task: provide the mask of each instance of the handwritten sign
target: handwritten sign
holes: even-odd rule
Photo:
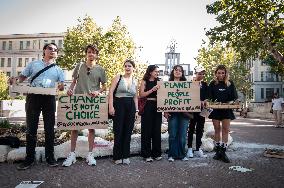
[[[159,87],[157,94],[157,111],[162,112],[200,112],[201,110],[200,93],[200,87],[199,82],[181,81],[166,81],[162,82],[162,81],[157,84],[161,86]]]
[[[64,95],[60,95],[58,99],[57,118],[57,125],[58,129],[67,130],[93,129],[106,129],[108,124],[108,103],[107,96],[99,96],[94,98],[88,95],[78,94],[72,96]]]
[[[33,87],[25,85],[15,85],[17,84],[9,86],[9,95],[12,97],[16,94],[18,93],[22,95],[25,94],[34,94],[51,95],[57,95],[57,88],[47,88],[37,87]]]

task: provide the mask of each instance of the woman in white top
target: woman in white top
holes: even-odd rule
[[[274,93],[274,95],[272,101],[272,105],[273,113],[275,120],[275,126],[276,128],[283,127],[284,127],[282,124],[282,104],[284,103],[283,98],[280,98],[278,93]]]

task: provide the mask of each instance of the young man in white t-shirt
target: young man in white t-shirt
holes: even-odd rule
[[[272,105],[273,113],[275,120],[275,127],[277,128],[281,127],[284,128],[284,126],[282,124],[282,112],[283,106],[282,108],[283,102],[284,104],[283,98],[280,98],[278,93],[275,93],[273,98],[272,101]]]

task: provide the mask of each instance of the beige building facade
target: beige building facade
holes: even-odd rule
[[[58,48],[61,49],[63,48],[63,41],[64,33],[40,33],[36,34],[20,34],[0,35],[0,70],[8,76],[15,76],[19,75],[29,62],[36,60],[42,59],[42,50],[44,45],[52,42],[58,45]]]

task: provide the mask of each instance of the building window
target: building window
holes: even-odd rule
[[[275,75],[269,72],[266,72],[266,81],[273,82],[275,81],[274,76]]]
[[[279,93],[280,89],[278,88],[276,88],[276,93],[281,94]]]
[[[254,90],[252,88],[250,91],[250,97],[249,95],[250,99],[254,99]]]
[[[26,41],[26,49],[30,49],[30,41]]]
[[[20,41],[20,50],[23,50],[23,41]]]
[[[36,44],[37,46],[37,40],[33,40],[33,49],[37,49]]]
[[[8,50],[12,50],[12,41],[9,41],[9,43]]]
[[[263,80],[264,76],[264,72],[262,70],[261,75],[261,81],[265,81]]]
[[[48,44],[48,40],[44,40],[44,45]]]
[[[63,48],[63,42],[64,41],[60,40],[58,42],[58,48]]]
[[[37,58],[32,58],[32,61],[35,61],[36,59]]]
[[[6,50],[6,41],[3,41],[2,44],[2,50]]]
[[[11,72],[6,72],[6,74],[9,78],[11,76]]]
[[[25,67],[26,67],[29,61],[29,58],[25,58]]]
[[[19,58],[18,61],[18,67],[22,67],[22,58]]]
[[[21,73],[21,71],[18,71],[17,74],[18,77]]]
[[[1,67],[5,67],[5,58],[1,58],[1,64],[0,65]]]
[[[51,40],[51,43],[55,43],[55,40]]]
[[[279,82],[279,76],[280,75],[276,74],[276,82]]]
[[[264,99],[264,88],[261,88],[261,99]]]
[[[11,67],[11,58],[8,58],[7,63],[7,67]]]
[[[274,92],[274,88],[266,88],[266,98],[267,100],[271,100],[273,96]]]

